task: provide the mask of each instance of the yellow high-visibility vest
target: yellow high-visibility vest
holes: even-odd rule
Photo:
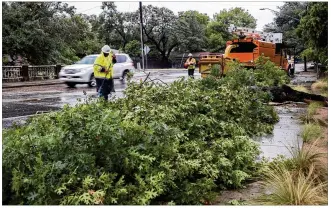
[[[105,57],[102,52],[96,59],[94,63],[94,68],[93,66],[94,73],[94,77],[97,78],[105,78],[109,79],[113,77],[113,64],[112,60],[113,54],[111,53],[106,57]],[[103,66],[107,71],[108,69],[108,73],[104,72],[100,72],[100,71]]]
[[[189,64],[189,62],[192,62],[193,62],[193,65],[188,65],[188,67],[188,69],[195,69],[196,61],[193,57],[192,57],[191,61],[189,59],[189,57],[186,62],[188,64]]]

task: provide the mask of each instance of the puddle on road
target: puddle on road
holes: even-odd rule
[[[275,106],[275,110],[276,110],[279,116],[279,121],[274,127],[273,133],[256,139],[254,140],[260,143],[261,150],[262,152],[260,156],[263,156],[269,159],[273,159],[278,155],[282,155],[286,157],[291,157],[290,149],[297,148],[298,146],[302,146],[301,130],[302,126],[299,119],[300,115],[305,112],[306,108],[302,106],[288,106]]]

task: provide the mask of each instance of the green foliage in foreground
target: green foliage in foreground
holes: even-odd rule
[[[204,201],[211,201],[219,189],[240,187],[249,178],[258,172],[259,164],[255,161],[259,153],[258,145],[249,137],[271,132],[278,118],[273,108],[264,104],[270,100],[267,94],[259,91],[253,91],[240,81],[239,71],[228,75],[223,79],[208,78],[203,80],[179,80],[166,87],[151,83],[140,84],[130,83],[125,93],[126,97],[107,103],[101,101],[82,104],[72,107],[66,106],[63,110],[31,119],[27,125],[3,131],[3,204],[51,205],[60,204],[118,204],[122,205],[137,204],[200,204]]]

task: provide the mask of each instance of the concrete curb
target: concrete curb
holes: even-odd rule
[[[3,89],[8,88],[16,88],[23,87],[40,86],[53,85],[62,84],[62,82],[60,81],[51,81],[53,82],[35,83],[20,83],[6,84],[8,83],[4,84],[3,82],[2,87]]]

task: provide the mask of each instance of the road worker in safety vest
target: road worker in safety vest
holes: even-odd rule
[[[96,80],[97,90],[99,97],[104,97],[105,100],[108,100],[108,95],[112,92],[114,92],[113,70],[113,66],[116,62],[116,57],[112,52],[109,46],[105,45],[106,46],[103,46],[101,50],[102,50],[101,54],[95,59],[93,70],[94,68],[94,76]]]
[[[189,66],[187,67],[188,69],[188,76],[191,76],[189,77],[194,78],[194,72],[196,65],[196,60],[193,58],[191,53],[189,53],[188,57],[190,57],[186,60],[185,65]]]

